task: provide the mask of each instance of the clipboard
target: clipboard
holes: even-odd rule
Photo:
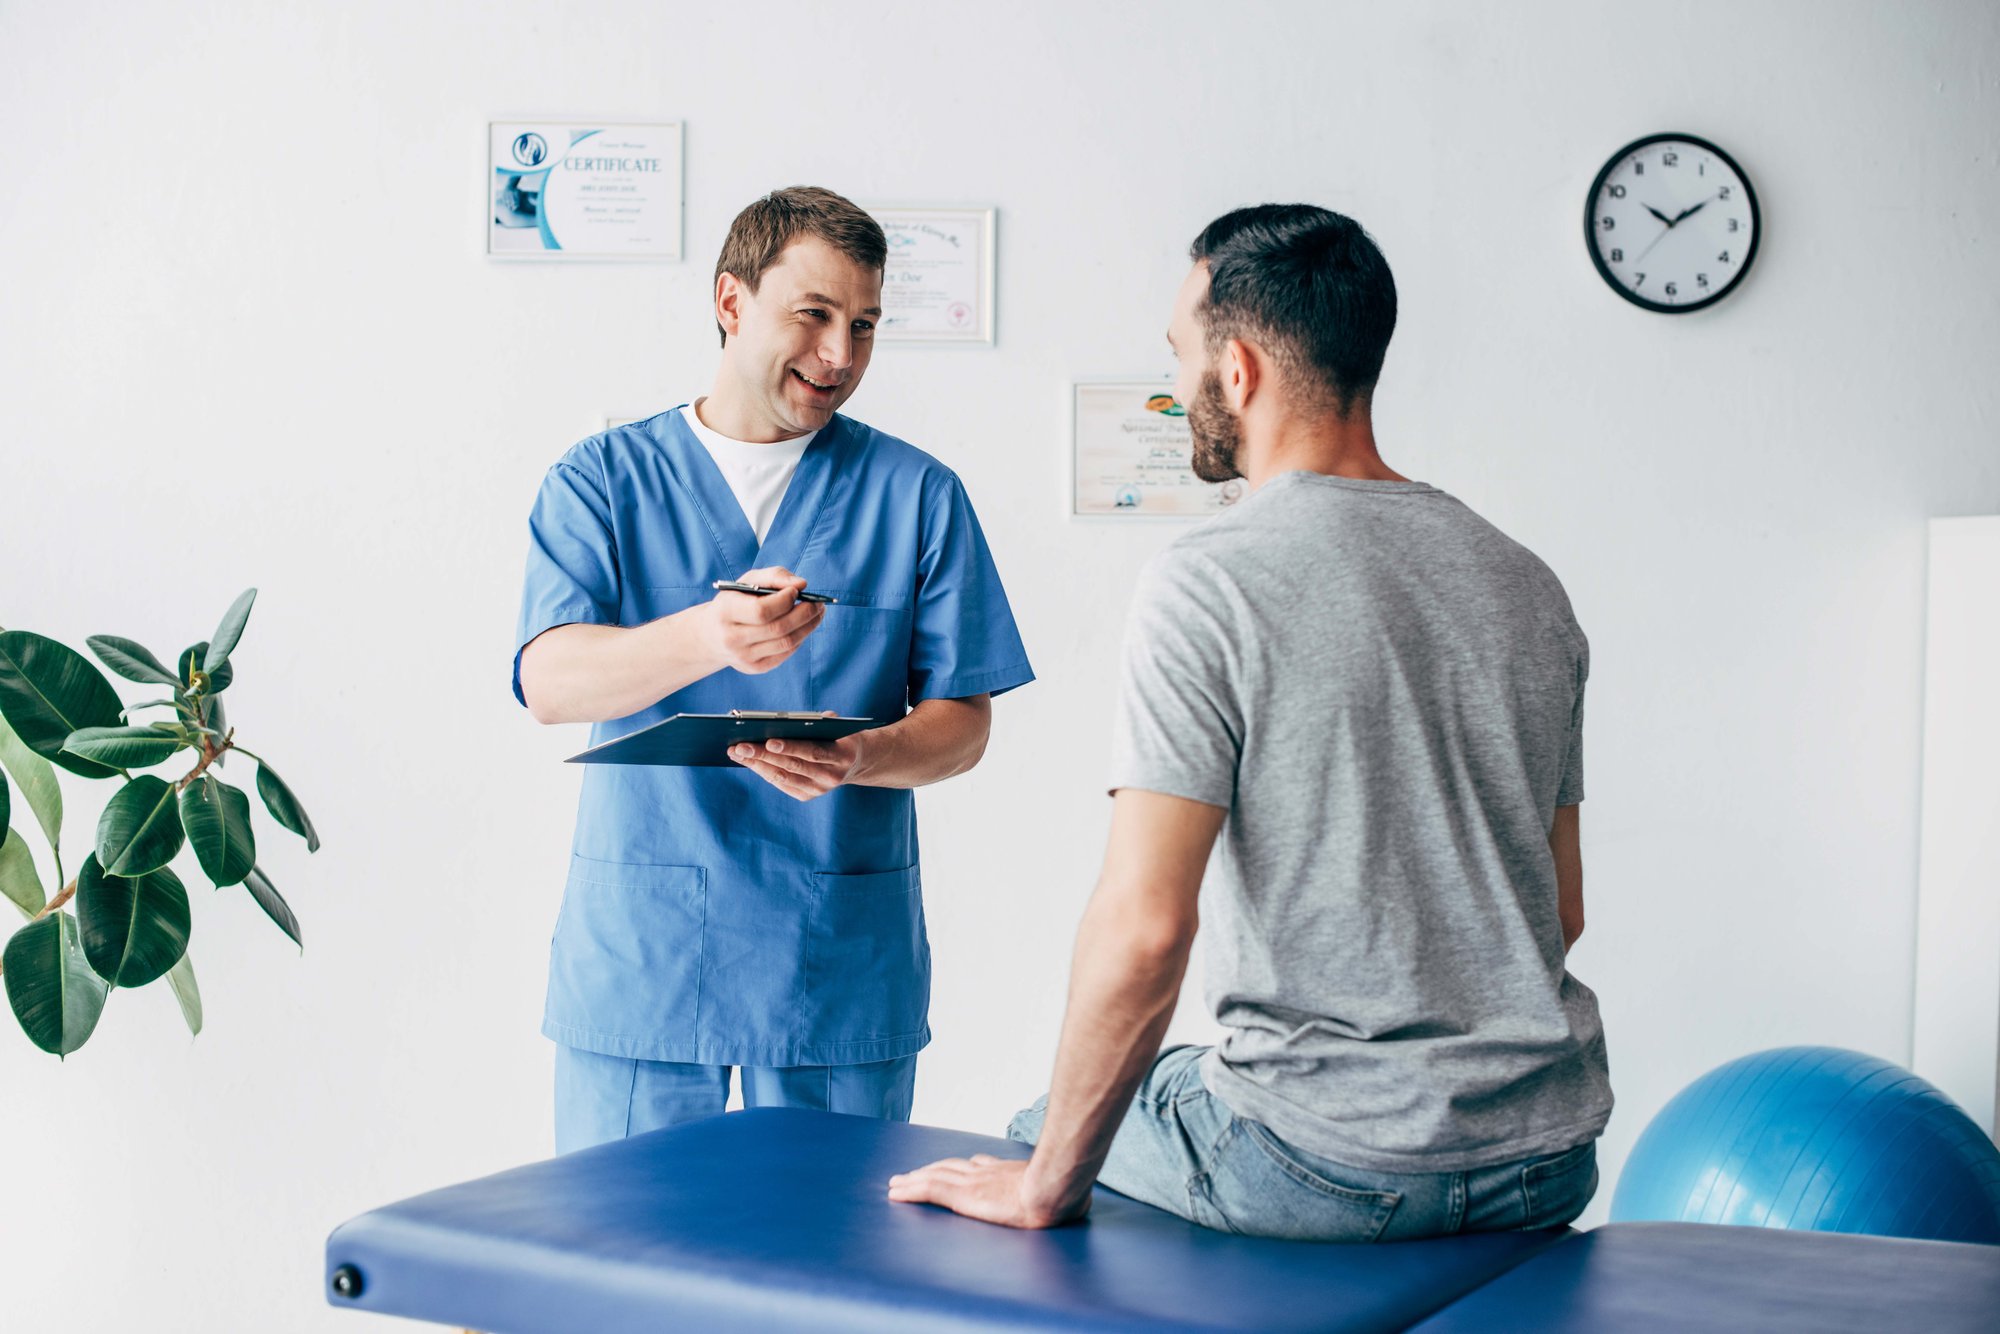
[[[820,713],[741,710],[719,715],[677,714],[569,757],[566,763],[591,763],[741,768],[726,755],[730,745],[775,739],[834,740],[871,727],[873,719],[831,716]]]

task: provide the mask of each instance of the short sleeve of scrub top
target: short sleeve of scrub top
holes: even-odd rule
[[[925,512],[923,547],[919,555],[908,698],[913,707],[922,701],[1004,693],[1034,678],[984,534],[963,487],[956,475],[940,470],[931,477]]]
[[[604,488],[585,469],[589,458],[575,453],[549,468],[531,511],[529,548],[513,667],[513,690],[518,701],[525,704],[520,678],[520,658],[526,646],[546,630],[567,624],[616,624],[620,598],[617,556],[609,503]]]

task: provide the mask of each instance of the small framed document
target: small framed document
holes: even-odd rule
[[[500,259],[679,260],[682,256],[682,128],[679,123],[613,124],[507,121],[489,123],[489,170],[487,184],[487,255]]]
[[[1168,380],[1131,380],[1078,381],[1073,387],[1071,515],[1085,517],[1197,518],[1213,514],[1239,501],[1247,490],[1241,478],[1218,484],[1203,483],[1191,469],[1192,442],[1183,406],[1176,400]]]
[[[894,208],[869,209],[883,228],[888,245],[883,285],[883,313],[878,337],[898,342],[994,343],[995,212],[994,208]]]

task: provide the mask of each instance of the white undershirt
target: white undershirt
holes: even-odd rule
[[[744,442],[720,435],[702,423],[692,402],[680,409],[688,427],[708,452],[736,498],[760,545],[764,542],[800,460],[817,432],[773,443]]]

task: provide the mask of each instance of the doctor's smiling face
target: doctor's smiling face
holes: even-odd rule
[[[727,273],[718,281],[717,313],[726,335],[718,393],[732,391],[734,414],[758,432],[737,439],[788,438],[821,428],[852,395],[868,365],[881,312],[882,270],[868,269],[816,237],[807,236],[790,244],[754,291]]]
[[[717,265],[713,310],[724,344],[714,393],[698,406],[704,422],[722,434],[745,441],[768,442],[795,437],[825,426],[856,389],[867,367],[881,310],[886,241],[878,224],[857,206],[833,192],[808,186],[774,191],[745,208],[732,225]]]

